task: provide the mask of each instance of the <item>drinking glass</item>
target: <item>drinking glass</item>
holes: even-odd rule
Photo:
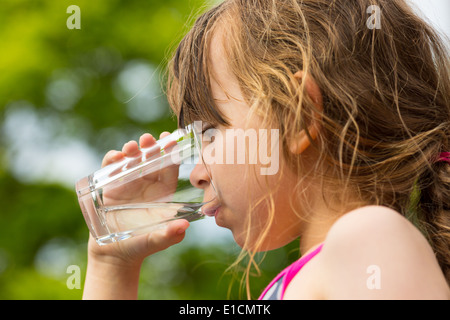
[[[192,221],[202,218],[217,205],[217,197],[211,180],[213,192],[206,200],[204,190],[194,187],[190,180],[190,176],[196,165],[202,162],[199,152],[201,148],[201,125],[194,123],[185,128],[176,130],[171,134],[159,140],[149,148],[141,149],[141,155],[133,158],[126,158],[120,162],[111,164],[83,178],[76,183],[76,192],[83,215],[90,231],[99,245],[103,245],[123,240],[140,234],[147,233],[165,226],[170,221],[177,219],[185,219]]]

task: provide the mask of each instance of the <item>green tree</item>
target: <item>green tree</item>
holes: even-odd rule
[[[162,72],[172,51],[192,23],[193,17],[209,5],[201,0],[94,0],[55,1],[47,0],[3,0],[0,11],[2,49],[0,53],[0,196],[2,207],[0,214],[0,299],[80,299],[83,290],[67,288],[67,266],[75,264],[85,273],[87,230],[79,208],[74,190],[75,181],[98,167],[102,157],[108,150],[120,148],[124,142],[137,138],[146,131],[158,136],[162,131],[176,129],[176,122],[165,99]],[[188,299],[225,299],[233,275],[224,275],[224,271],[237,255],[239,249],[229,245],[216,245],[197,247],[182,243],[151,258],[142,274],[140,298]],[[287,250],[272,253],[275,258],[267,260],[268,275],[255,284],[256,291],[290,259]],[[80,29],[68,29],[67,20],[72,16],[66,10],[71,4],[80,7]],[[168,265],[167,258],[171,257],[170,270],[163,275],[161,266]],[[233,291],[230,297],[238,297]]]

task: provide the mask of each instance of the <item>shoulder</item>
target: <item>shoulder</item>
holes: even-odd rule
[[[409,221],[396,211],[383,206],[366,206],[352,211],[345,214],[337,220],[327,234],[327,242],[335,240],[345,241],[346,240],[355,240],[355,238],[371,240],[367,236],[371,235],[381,239],[387,240],[386,237],[393,236],[397,239],[404,239],[400,236],[408,236],[417,237],[421,235],[418,231]]]
[[[406,219],[396,211],[382,206],[367,206],[347,213],[336,221],[328,233],[321,254],[321,263],[323,267],[324,281],[324,296],[331,298],[368,299],[397,299],[448,298],[448,287],[432,250],[424,236]]]

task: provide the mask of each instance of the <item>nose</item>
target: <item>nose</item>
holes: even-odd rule
[[[190,181],[193,186],[197,188],[205,190],[211,183],[211,179],[206,167],[203,163],[201,159],[200,158],[190,175]]]

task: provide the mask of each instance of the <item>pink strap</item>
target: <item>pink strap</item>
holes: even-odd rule
[[[269,284],[262,293],[258,299],[258,300],[262,300],[263,298],[270,289],[280,278],[284,276],[283,283],[282,281],[282,286],[281,299],[283,299],[285,291],[288,285],[295,276],[307,262],[308,262],[316,255],[322,250],[323,244],[320,244],[315,250],[304,256],[299,259],[279,273]]]
[[[285,291],[287,287],[292,280],[301,269],[307,263],[315,256],[320,252],[323,246],[323,244],[321,244],[313,251],[307,255],[298,260],[291,265],[284,278],[282,288],[281,299],[283,299]]]
[[[287,268],[286,268],[275,277],[264,290],[258,299],[259,300],[263,300],[264,297],[267,293],[272,287],[286,272],[290,267],[289,265]]]

